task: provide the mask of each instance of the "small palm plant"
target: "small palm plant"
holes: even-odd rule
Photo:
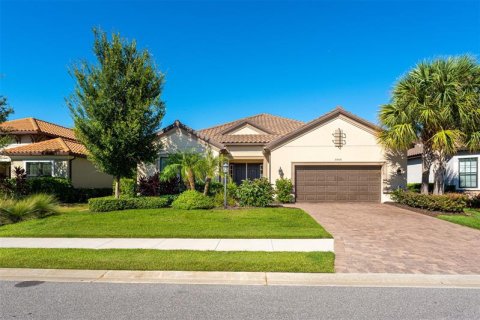
[[[196,177],[201,177],[203,173],[203,169],[205,166],[203,157],[199,153],[193,152],[180,152],[169,155],[167,162],[167,166],[163,170],[160,177],[162,181],[166,181],[174,178],[180,175],[189,190],[195,190],[195,181]]]

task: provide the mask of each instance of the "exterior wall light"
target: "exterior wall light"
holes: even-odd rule
[[[280,178],[283,179],[284,175],[284,173],[281,167],[280,167],[278,171]]]

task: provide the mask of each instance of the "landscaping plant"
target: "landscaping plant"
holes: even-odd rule
[[[165,107],[160,98],[164,81],[164,75],[158,71],[150,53],[146,50],[138,50],[135,41],[129,42],[118,34],[113,34],[110,41],[104,32],[94,29],[95,38],[93,51],[97,60],[97,64],[91,64],[86,61],[73,67],[72,74],[76,81],[76,87],[73,95],[67,102],[74,121],[76,136],[87,149],[89,154],[89,158],[99,170],[113,176],[115,180],[115,197],[120,198],[120,178],[125,177],[131,177],[135,171],[139,162],[152,162],[158,157],[158,152],[161,147],[157,140],[157,131],[165,112]]]
[[[53,196],[44,194],[37,194],[18,200],[10,199],[4,200],[0,200],[0,225],[19,222],[25,220],[35,218],[43,218],[52,215],[57,214],[59,210],[56,199]]]
[[[248,180],[243,180],[236,192],[237,197],[241,206],[265,207],[269,205],[273,202],[274,191],[272,186],[269,181],[265,178],[258,178],[260,179]]]
[[[178,196],[173,202],[171,206],[175,209],[193,210],[194,209],[210,209],[216,207],[213,199],[195,190],[187,190]]]
[[[407,205],[413,207],[423,209],[430,211],[435,211],[457,213],[463,212],[467,205],[468,200],[468,196],[463,194],[451,193],[440,195],[421,194],[409,191],[399,189],[391,193],[392,200],[398,203]]]
[[[124,210],[131,209],[154,209],[168,207],[172,201],[169,196],[153,197],[125,197],[117,198],[110,196],[109,197],[97,198],[92,198],[88,200],[89,208],[90,212],[103,212]]]
[[[282,179],[277,179],[275,183],[276,191],[276,198],[279,202],[284,203],[289,203],[293,202],[294,198],[293,193],[292,195],[293,189],[293,185],[291,180],[287,178],[280,178]]]

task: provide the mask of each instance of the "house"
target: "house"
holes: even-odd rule
[[[178,121],[160,131],[157,135],[163,147],[155,164],[143,164],[139,166],[139,175],[150,175],[163,169],[169,154],[188,150],[198,152],[204,152],[209,149],[216,155],[224,154],[229,162],[230,175],[237,184],[246,179],[265,177],[272,183],[281,177],[290,178],[293,182],[296,201],[362,201],[381,202],[388,201],[390,190],[406,186],[406,154],[392,154],[384,150],[377,141],[377,126],[337,106],[337,108],[308,123],[267,114],[260,114],[197,131]]]
[[[113,178],[106,174],[99,172],[87,158],[87,152],[85,148],[76,138],[73,130],[65,127],[34,118],[24,118],[1,123],[2,133],[11,136],[11,143],[0,151],[0,178],[13,176],[15,167],[25,168],[28,178],[44,176],[61,177],[70,179],[75,188],[108,188],[112,186]]]
[[[449,158],[446,165],[445,186],[449,186],[459,191],[471,192],[476,193],[480,192],[480,188],[478,184],[478,179],[479,161],[480,153],[472,153],[465,150],[461,150],[455,155]],[[423,150],[422,145],[416,145],[415,147],[410,149],[407,154],[408,158],[407,163],[408,167],[407,174],[407,183],[421,183],[422,169],[422,157],[421,157]],[[430,172],[430,183],[434,183],[434,177],[433,166]]]

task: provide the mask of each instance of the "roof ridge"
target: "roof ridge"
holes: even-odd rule
[[[31,117],[29,118],[25,118],[29,120],[34,128],[35,131],[40,131],[40,129],[36,121],[38,121],[35,118]],[[23,119],[18,119],[21,120]]]
[[[63,139],[64,138],[59,137],[54,140],[57,140],[58,139],[60,143],[63,147],[65,152],[71,151],[71,150],[67,145]]]

